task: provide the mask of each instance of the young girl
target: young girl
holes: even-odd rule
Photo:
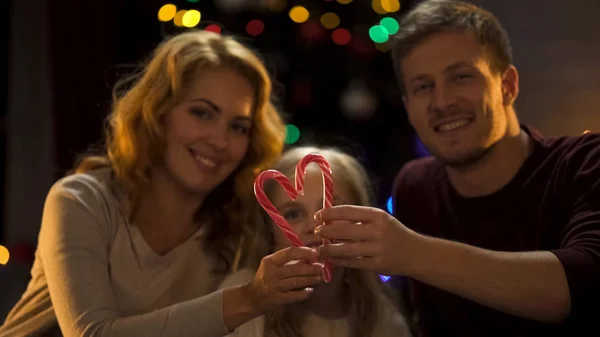
[[[231,336],[242,337],[298,337],[307,336],[356,337],[404,337],[410,335],[405,321],[394,305],[395,300],[390,296],[390,292],[374,273],[337,267],[333,269],[331,282],[316,285],[312,296],[305,301],[288,305],[281,309],[267,314],[239,327]],[[295,167],[299,160],[309,153],[314,152],[323,155],[330,164],[333,172],[333,182],[334,205],[340,204],[371,205],[369,178],[364,169],[355,159],[337,150],[308,147],[298,147],[286,152],[274,168],[287,176],[293,183]],[[309,164],[305,178],[304,194],[293,201],[275,181],[268,181],[265,185],[265,192],[274,205],[304,243],[310,247],[317,247],[323,242],[314,235],[314,229],[319,223],[314,220],[313,216],[316,211],[322,208],[323,196],[321,172],[316,164]],[[264,227],[257,234],[256,241],[265,246],[265,250],[272,252],[282,249],[290,245],[280,229],[262,212]],[[224,282],[225,286],[243,282],[254,275],[252,269],[242,269],[227,278]]]
[[[263,64],[256,54],[232,38],[205,31],[191,31],[167,39],[159,45],[151,59],[124,89],[117,88],[113,109],[108,120],[105,156],[85,158],[73,174],[55,183],[47,195],[31,282],[0,328],[0,337],[37,336],[185,337],[190,336],[221,337],[238,326],[283,304],[307,299],[311,292],[287,288],[281,279],[258,280],[249,284],[218,290],[218,286],[230,270],[238,243],[249,232],[250,216],[256,206],[251,187],[257,173],[271,166],[282,151],[285,127],[271,101],[271,82]],[[280,264],[261,263],[260,272],[287,274],[302,289],[316,284],[322,268],[308,264],[299,276],[284,265],[289,260],[316,260],[316,252],[308,248],[279,251],[275,258]]]

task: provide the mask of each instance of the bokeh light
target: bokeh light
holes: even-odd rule
[[[290,18],[295,22],[298,23],[303,23],[307,21],[309,19],[310,15],[308,11],[305,7],[301,6],[294,6],[294,7],[290,9],[289,14]]]
[[[261,20],[255,19],[256,20],[252,20],[247,24],[246,28],[246,32],[250,35],[253,36],[257,36],[261,34],[264,30],[264,24]]]
[[[389,40],[389,33],[386,28],[380,25],[373,25],[369,30],[369,36],[374,42],[379,43],[383,43]]]
[[[380,22],[380,25],[385,28],[388,32],[389,35],[392,35],[398,32],[399,28],[399,24],[397,20],[391,17],[385,17],[387,18],[383,18]]]
[[[376,49],[380,51],[381,52],[387,52],[391,50],[391,44],[388,39],[388,41],[387,41],[383,43],[376,43],[375,45]]]
[[[188,2],[192,3],[196,3],[200,0],[187,0]]]
[[[337,0],[338,3],[346,5],[344,4],[348,4],[352,2],[354,0]]]
[[[340,23],[340,19],[338,15],[332,12],[328,12],[328,13],[323,14],[320,19],[321,24],[326,28],[329,29],[333,29],[337,27]]]
[[[372,0],[372,9],[378,14],[386,14],[387,12],[382,6],[381,1],[383,0]]]
[[[187,11],[188,10],[181,10],[177,11],[175,16],[173,19],[174,25],[178,27],[182,27],[183,25],[182,21],[183,17]]]
[[[171,20],[175,17],[177,10],[176,6],[172,4],[165,4],[159,9],[158,13],[158,17],[159,21],[166,22],[170,21]]]
[[[300,136],[300,131],[298,127],[292,124],[287,124],[286,127],[285,143],[288,144],[292,144],[296,143],[299,140]]]
[[[210,24],[204,28],[204,30],[213,32],[219,34],[221,34],[222,30],[220,26],[216,24]]]
[[[287,1],[285,0],[265,0],[265,1],[264,5],[270,10],[274,12],[279,12],[283,10],[287,5]]]
[[[400,9],[400,4],[399,0],[380,0],[381,6],[383,9],[384,10],[389,13],[393,13],[399,11]]]
[[[1,245],[0,246],[0,264],[4,265],[8,263],[10,257],[9,250],[5,247]]]
[[[386,204],[387,209],[390,214],[393,214],[393,201],[392,196],[390,196],[387,201]]]
[[[425,157],[430,155],[429,151],[427,149],[418,136],[415,136],[414,142],[413,149],[417,157]]]
[[[188,28],[192,28],[196,26],[200,22],[201,18],[201,13],[197,10],[188,10],[182,17],[182,25]]]
[[[379,276],[382,281],[384,282],[388,282],[391,278],[391,276],[379,275],[381,276]]]
[[[345,45],[349,43],[351,41],[352,37],[350,32],[346,29],[342,28],[339,28],[332,32],[332,39],[335,44],[340,45]]]

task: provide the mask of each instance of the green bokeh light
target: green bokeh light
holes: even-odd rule
[[[390,17],[385,17],[387,18],[383,18],[380,22],[380,25],[387,29],[387,30],[390,36],[398,32],[399,28],[399,23],[394,18]]]
[[[286,126],[286,130],[285,143],[288,144],[293,144],[299,140],[300,136],[300,132],[299,128],[292,124],[287,124]]]
[[[387,29],[383,26],[379,25],[373,25],[369,30],[369,35],[372,40],[377,43],[382,43],[386,42],[389,38],[389,33]]]

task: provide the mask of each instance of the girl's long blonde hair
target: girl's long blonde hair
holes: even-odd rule
[[[164,157],[165,143],[162,117],[180,101],[184,91],[195,76],[202,76],[202,70],[210,68],[225,68],[235,70],[245,77],[254,88],[255,100],[253,115],[253,126],[250,132],[250,144],[247,154],[235,171],[207,197],[197,215],[208,222],[207,251],[215,253],[221,263],[222,272],[230,269],[236,244],[249,234],[249,216],[254,213],[256,205],[252,191],[253,181],[259,172],[270,167],[279,157],[284,145],[285,126],[272,100],[272,81],[259,55],[233,38],[206,31],[189,31],[168,38],[158,45],[150,59],[134,74],[116,84],[113,93],[113,106],[105,125],[105,156],[90,155],[83,157],[74,172],[81,173],[103,167],[110,167],[116,177],[126,188],[134,203],[149,186],[149,168],[162,162]]]
[[[381,313],[381,308],[385,306],[383,301],[394,302],[391,288],[382,283],[378,275],[372,272],[347,268],[344,272],[344,291],[349,302],[349,317],[351,324],[352,337],[362,337],[371,336]],[[285,152],[274,168],[287,176],[293,175],[298,161],[306,155],[313,152],[323,155],[330,164],[336,181],[346,186],[351,193],[350,198],[357,205],[368,206],[373,204],[372,188],[369,177],[362,165],[354,158],[336,149],[309,147],[297,147]],[[294,305],[288,305],[281,310],[265,315],[265,337],[303,337],[302,328],[303,317]],[[261,257],[272,253],[275,245],[271,224],[267,214],[261,210],[259,214],[257,223],[262,224],[257,230],[254,239],[254,246],[255,258],[249,263],[250,267],[257,268]],[[274,185],[267,184],[265,191],[268,195],[272,194]]]

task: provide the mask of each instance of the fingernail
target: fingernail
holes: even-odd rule
[[[306,287],[308,288],[304,288],[304,292],[305,291],[309,293],[312,293],[314,289],[310,287]]]
[[[320,236],[320,232],[322,227],[322,225],[317,227],[314,230],[314,232],[315,236],[319,237]]]
[[[319,211],[320,212],[316,212],[314,215],[314,219],[318,221],[322,220],[321,219],[321,212]]]

